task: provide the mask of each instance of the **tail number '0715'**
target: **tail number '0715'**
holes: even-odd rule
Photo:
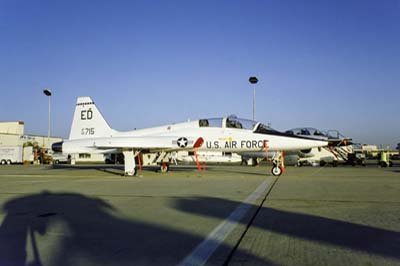
[[[81,131],[81,135],[94,135],[95,131],[94,128],[82,128]]]

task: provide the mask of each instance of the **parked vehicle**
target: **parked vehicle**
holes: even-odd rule
[[[0,146],[0,164],[3,165],[8,164],[8,165],[16,163],[22,163],[23,161],[23,147],[21,146]]]
[[[60,164],[65,163],[63,164],[70,163],[70,156],[62,153],[53,153],[49,155],[52,157],[52,163],[55,164]]]

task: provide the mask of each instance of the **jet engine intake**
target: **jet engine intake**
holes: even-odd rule
[[[311,152],[312,149],[311,148],[309,149],[302,150],[300,151],[304,154],[307,154]]]
[[[57,142],[52,144],[52,150],[53,152],[62,153],[62,149],[63,141],[59,142]]]

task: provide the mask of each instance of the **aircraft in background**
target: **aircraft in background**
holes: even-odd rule
[[[234,116],[222,118],[201,119],[193,121],[122,132],[111,129],[90,97],[78,97],[73,118],[69,139],[62,142],[56,143],[52,146],[53,151],[66,153],[72,155],[80,153],[123,153],[125,175],[131,176],[136,174],[136,166],[135,157],[141,154],[141,158],[148,160],[153,165],[160,165],[161,171],[168,171],[170,158],[169,154],[175,151],[210,151],[229,152],[272,151],[278,153],[289,150],[302,150],[325,146],[329,143],[325,140],[316,139],[292,135],[274,130],[259,122],[245,119],[240,119]],[[273,175],[281,175],[283,169],[282,158],[276,156],[272,170]]]
[[[305,137],[315,139],[325,140],[328,141],[328,146],[342,146],[351,145],[353,140],[349,138],[344,136],[337,130],[333,130],[323,131],[315,128],[309,127],[304,127],[302,128],[296,128],[285,131],[286,134]]]
[[[349,155],[353,153],[352,143],[353,145],[352,139],[344,136],[337,130],[332,130],[324,131],[309,127],[302,128],[297,128],[286,131],[288,134],[306,137],[315,138],[328,141],[328,145],[326,147],[322,147],[314,148],[306,150],[302,150],[296,154],[298,155],[297,165],[301,166],[306,163],[323,166],[329,163],[336,167],[340,163],[344,163],[348,161],[350,156]]]
[[[319,165],[323,166],[329,163],[336,167],[340,163],[347,162],[349,159],[349,154],[353,154],[352,143],[352,139],[343,136],[339,131],[335,130],[322,131],[315,128],[307,127],[296,128],[285,131],[286,134],[293,136],[300,136],[305,138],[316,139],[327,141],[327,146],[323,147],[316,147],[307,149],[288,151],[285,152],[285,161],[294,163],[298,166],[305,164]],[[242,164],[256,164],[265,158],[265,154],[261,152],[253,153],[255,152],[246,152],[241,154],[242,156]],[[272,154],[268,155],[272,157]]]

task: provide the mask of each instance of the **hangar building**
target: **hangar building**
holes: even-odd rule
[[[39,145],[37,146],[47,149],[54,143],[63,140],[59,137],[50,137],[48,140],[47,136],[31,135],[24,133],[24,122],[19,121],[17,122],[0,122],[0,146],[22,146],[28,142],[35,142]]]

